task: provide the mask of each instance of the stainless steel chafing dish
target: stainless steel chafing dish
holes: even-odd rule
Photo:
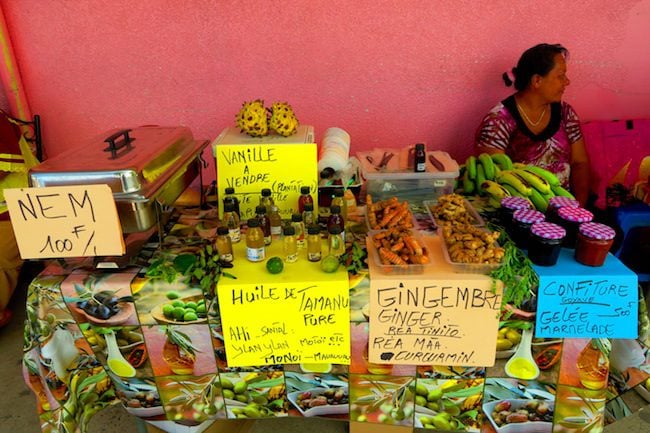
[[[208,145],[208,140],[195,140],[188,127],[175,127],[145,126],[128,129],[112,130],[81,147],[69,150],[47,160],[31,170],[29,176],[31,186],[36,187],[75,185],[106,184],[111,188],[115,200],[122,229],[125,234],[148,231],[159,222],[159,205],[171,205],[178,197],[201,172],[201,151]]]

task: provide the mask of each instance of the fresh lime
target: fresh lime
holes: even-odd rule
[[[172,301],[172,305],[175,307],[179,307],[183,308],[185,305],[184,301],[178,300],[179,299]]]
[[[175,320],[179,321],[183,320],[183,318],[185,314],[185,309],[182,307],[175,307],[173,311],[173,316]]]
[[[186,321],[193,321],[198,319],[198,318],[197,314],[193,311],[186,311],[183,317],[183,320]]]
[[[282,272],[284,267],[284,265],[283,260],[279,257],[276,256],[269,258],[266,263],[266,267],[268,271],[272,274],[277,274]]]
[[[174,307],[172,304],[166,304],[162,307],[162,311],[163,315],[167,318],[169,318],[173,317]]]
[[[180,297],[179,293],[175,291],[169,291],[166,293],[166,297],[170,300],[172,300],[176,299]]]
[[[337,271],[339,266],[339,260],[336,256],[332,255],[328,255],[322,259],[321,262],[321,268],[324,272],[328,273],[332,273]]]
[[[186,310],[188,308],[194,310],[196,310],[198,305],[197,303],[193,301],[190,301],[186,303],[185,306]]]
[[[203,304],[199,304],[196,309],[197,314],[206,314],[207,310],[206,311],[206,306]]]

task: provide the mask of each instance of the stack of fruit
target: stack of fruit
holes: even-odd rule
[[[488,203],[495,208],[500,207],[500,200],[507,196],[520,196],[526,198],[537,210],[545,212],[550,198],[554,196],[565,196],[573,198],[572,194],[561,186],[556,175],[540,167],[512,162],[506,154],[492,154],[482,153],[478,157],[472,156],[468,157],[464,165],[464,172],[462,176],[462,187],[464,194],[469,195],[477,194],[488,198]]]
[[[263,100],[258,99],[250,102],[244,102],[239,112],[236,116],[236,123],[242,132],[254,137],[260,137],[268,135],[269,128],[281,135],[287,137],[295,133],[299,125],[299,122],[295,115],[291,106],[285,102],[277,102],[273,103],[271,108],[265,108]]]

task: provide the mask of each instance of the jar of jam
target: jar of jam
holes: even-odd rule
[[[534,209],[519,209],[514,212],[512,219],[511,231],[510,236],[514,243],[521,249],[528,249],[528,241],[530,234],[530,228],[534,223],[543,222],[545,218],[544,214]]]
[[[558,220],[557,224],[561,225],[566,231],[566,235],[563,242],[564,247],[573,249],[575,247],[579,225],[586,222],[591,222],[593,218],[593,214],[589,211],[581,207],[574,207],[564,206],[559,208],[557,212]]]
[[[613,243],[615,235],[614,229],[606,225],[592,222],[588,222],[580,225],[578,231],[575,254],[576,261],[585,265],[597,267],[602,266]]]
[[[561,249],[563,240],[566,234],[565,229],[559,225],[547,222],[540,222],[533,224],[530,228],[530,232],[528,256],[532,263],[541,266],[554,266],[557,262]]]
[[[514,212],[521,209],[531,209],[531,203],[526,199],[522,197],[514,196],[508,196],[503,198],[502,198],[500,202],[501,206],[499,209],[499,217],[501,224],[509,235],[510,233],[510,229],[512,224],[512,220]]]
[[[559,224],[558,210],[562,207],[570,207],[574,208],[579,207],[579,202],[572,198],[561,196],[557,196],[550,198],[546,212],[546,220],[555,224]]]

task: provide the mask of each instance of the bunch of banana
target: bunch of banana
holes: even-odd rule
[[[550,198],[557,195],[573,198],[572,194],[561,186],[557,177],[552,173],[540,167],[512,162],[506,154],[497,154],[491,155],[483,153],[477,157],[471,156],[466,159],[462,182],[463,191],[466,195],[475,194],[487,196],[489,204],[496,208],[500,207],[500,202],[503,197],[510,196],[518,196],[526,198],[538,210],[545,212]]]

